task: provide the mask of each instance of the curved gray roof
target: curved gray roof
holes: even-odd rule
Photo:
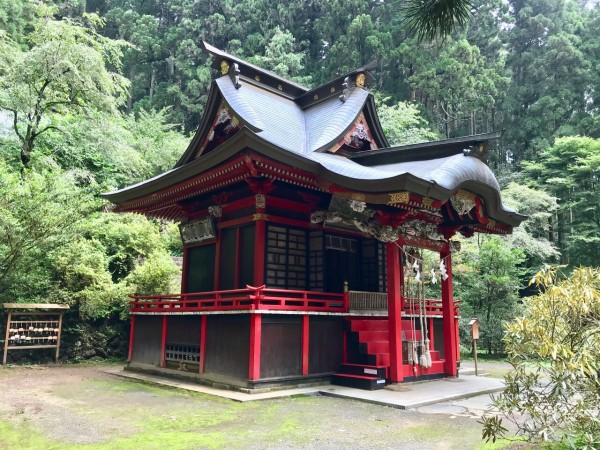
[[[196,135],[174,169],[144,182],[104,195],[108,199],[116,203],[128,202],[181,182],[213,168],[247,148],[295,168],[311,172],[325,180],[347,189],[369,193],[408,191],[444,202],[461,187],[482,196],[490,217],[516,227],[525,217],[516,213],[503,205],[500,198],[500,187],[493,173],[481,158],[486,142],[500,136],[496,133],[389,148],[379,124],[372,95],[365,89],[357,86],[351,81],[342,86],[343,77],[310,91],[291,82],[278,84],[282,79],[253,65],[246,65],[237,79],[226,74],[213,81],[204,117]],[[209,133],[212,120],[221,101],[225,102],[245,126],[217,148],[196,158],[199,145]],[[365,118],[380,149],[359,152],[346,156],[324,152],[340,141],[356,122],[361,112],[365,113]],[[224,58],[229,58],[227,54],[212,48],[211,54]],[[230,61],[244,62],[231,57]]]
[[[353,124],[365,105],[370,94],[364,89],[353,89],[343,103],[336,95],[303,109],[291,98],[267,90],[247,80],[240,80],[241,88],[236,88],[228,76],[217,78],[216,83],[223,98],[241,120],[257,129],[256,134],[271,143],[294,153],[305,155],[324,148],[337,142]]]

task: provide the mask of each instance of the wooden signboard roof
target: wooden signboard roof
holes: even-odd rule
[[[4,303],[3,306],[6,309],[33,309],[38,310],[36,309],[57,310],[64,310],[69,309],[69,305],[63,304],[44,304],[22,303]]]

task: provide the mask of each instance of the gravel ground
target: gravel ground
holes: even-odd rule
[[[405,411],[354,401],[325,397],[300,397],[242,403],[121,379],[103,372],[104,366],[69,365],[40,367],[9,367],[0,369],[0,448],[17,449],[41,448],[52,449],[98,448],[105,449],[153,448],[184,449],[207,448],[280,449],[306,448],[311,449],[439,449],[528,448],[517,445],[486,447],[481,440],[481,427],[477,420],[486,404],[485,398],[465,403],[457,402],[435,405],[416,411]]]

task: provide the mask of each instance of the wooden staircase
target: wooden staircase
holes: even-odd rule
[[[333,375],[332,382],[334,384],[369,390],[380,389],[384,387],[389,376],[389,369],[390,365],[388,319],[349,319],[347,354],[349,363],[342,364],[341,371]],[[420,341],[422,331],[413,329],[411,320],[402,320],[402,338],[403,342],[415,340]],[[432,367],[436,371],[444,367],[438,351],[430,351],[431,356],[434,363]],[[404,375],[410,377],[413,373],[421,375],[431,371],[419,367],[415,369],[411,366],[404,366],[411,371]],[[403,364],[408,364],[406,346],[403,344]]]

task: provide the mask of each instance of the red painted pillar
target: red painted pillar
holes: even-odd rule
[[[442,279],[442,308],[443,322],[445,369],[446,375],[453,376],[457,376],[457,359],[456,355],[457,343],[457,338],[455,322],[455,309],[453,297],[452,276],[452,269],[451,254],[448,247],[440,253],[441,259],[444,259],[448,277],[444,282]]]
[[[207,318],[206,314],[201,316],[200,340],[199,364],[199,373],[202,374],[205,372],[206,350],[206,338]]]
[[[394,243],[386,243],[386,250],[387,286],[388,304],[389,337],[390,361],[390,376],[392,383],[403,382],[402,353],[402,324],[401,320],[402,306],[401,280],[403,275],[400,258],[400,248]]]
[[[128,361],[131,362],[132,360],[134,344],[134,339],[135,319],[136,315],[131,315],[130,324],[130,333],[129,342]]]
[[[262,318],[261,314],[251,313],[250,316],[250,335],[249,358],[249,380],[260,380],[260,367],[261,345]]]
[[[166,366],[166,352],[167,330],[167,322],[168,316],[164,315],[163,317],[162,324],[162,329],[161,348],[160,363],[160,367],[163,368]]]
[[[302,316],[302,375],[308,375],[309,371],[309,315],[306,314]]]

